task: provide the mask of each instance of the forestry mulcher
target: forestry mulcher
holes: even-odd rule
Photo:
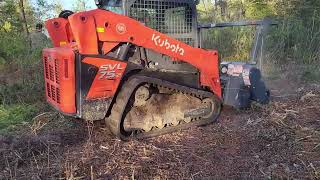
[[[127,140],[131,138],[146,138],[196,126],[206,125],[216,121],[224,104],[238,108],[248,107],[251,101],[257,101],[261,103],[268,103],[269,94],[261,78],[260,70],[251,63],[227,62],[219,63],[217,51],[200,49],[200,28],[209,28],[217,26],[217,24],[202,26],[197,24],[196,1],[190,0],[101,0],[96,2],[98,9],[75,13],[68,11],[61,12],[58,18],[48,19],[45,24],[54,46],[43,50],[43,57],[46,97],[48,102],[60,112],[66,115],[84,119],[89,121],[104,120],[114,135],[123,140]]]

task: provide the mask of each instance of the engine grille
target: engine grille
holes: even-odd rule
[[[46,86],[47,96],[52,100],[59,104],[61,103],[60,98],[60,88],[56,86],[60,84],[59,68],[59,64],[57,59],[55,59],[53,65],[51,64],[53,63],[48,62],[48,58],[46,56],[44,59],[44,67],[45,65],[44,71],[45,69]]]
[[[192,37],[193,29],[192,9],[188,3],[153,0],[136,0],[129,9],[129,16],[143,23],[147,26],[160,32],[168,35],[176,39],[186,43],[192,46],[194,45],[194,38]]]
[[[75,85],[75,55],[73,49],[63,48],[51,48],[43,50],[43,62],[44,68],[45,88],[47,101],[57,109],[64,113],[71,114],[75,114],[76,112],[75,102],[76,102],[75,98],[76,94]]]
[[[44,57],[44,61],[45,71],[45,78],[48,79],[49,79],[49,74],[48,71],[49,73],[48,66],[48,61],[47,57]]]
[[[51,88],[49,84],[50,83],[46,83],[46,89],[47,95],[50,99],[51,97]]]
[[[59,69],[59,63],[57,59],[55,59],[55,80],[57,84],[60,84]]]

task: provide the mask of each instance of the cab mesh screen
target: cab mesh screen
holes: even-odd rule
[[[176,2],[171,2],[167,1],[165,2],[157,0],[154,1],[150,0],[136,0],[130,8],[129,11],[129,16],[143,23],[147,26],[160,32],[168,35],[176,39],[186,43],[192,46],[194,45],[194,40],[192,37],[192,10],[190,6],[186,3]]]

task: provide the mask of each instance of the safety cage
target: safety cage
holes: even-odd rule
[[[101,2],[100,8],[105,9],[121,14],[123,14],[141,22],[147,26],[164,34],[166,34],[178,40],[186,43],[194,47],[198,47],[197,22],[197,18],[196,7],[197,1],[191,0],[129,0],[125,1],[119,0],[106,0]]]

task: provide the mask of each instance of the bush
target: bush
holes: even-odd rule
[[[8,63],[9,63],[14,60],[17,60],[28,55],[30,50],[29,49],[28,41],[20,34],[10,33],[6,33],[0,32],[1,39],[0,40],[0,57],[4,58]]]
[[[232,27],[225,28],[205,29],[201,30],[201,42],[202,48],[209,49],[213,49],[218,50],[220,58],[225,61],[248,61],[250,58],[250,54],[253,43],[255,31],[255,27],[248,26],[246,27],[236,27],[230,28]]]
[[[17,34],[0,32],[0,106],[0,133],[7,133],[12,131],[16,125],[31,121],[33,116],[47,107],[44,102],[44,90],[43,75],[41,57],[41,49],[31,50],[26,39],[21,35]]]
[[[304,21],[299,18],[284,18],[278,19],[279,25],[276,27],[271,29],[267,38],[266,48],[266,52],[269,56],[268,60],[269,60],[277,64],[284,64],[293,62],[299,64],[316,64],[319,62],[320,32],[320,21]]]

